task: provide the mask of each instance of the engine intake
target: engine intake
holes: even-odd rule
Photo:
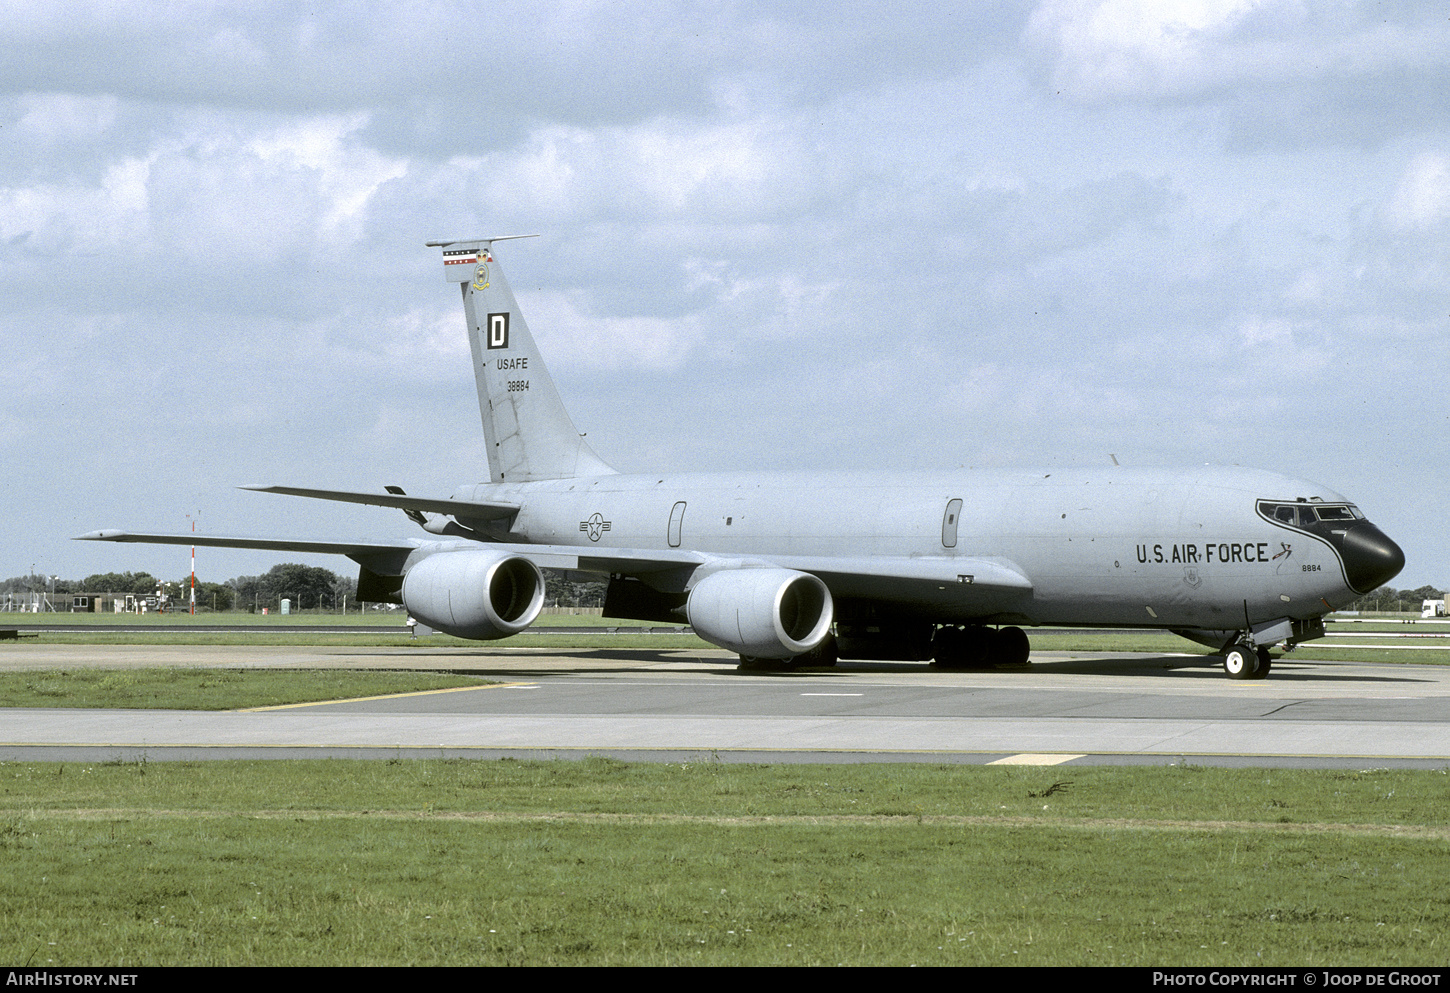
[[[696,633],[711,643],[746,656],[761,658],[788,658],[812,650],[828,635],[833,618],[833,600],[825,584],[815,576],[794,570],[745,568],[711,573],[691,588],[686,606],[687,616]]]
[[[477,640],[492,640],[507,637],[526,629],[537,617],[543,602],[545,583],[540,569],[526,558],[482,549],[434,553],[409,569],[402,582],[402,600],[411,615],[424,624],[450,635]]]

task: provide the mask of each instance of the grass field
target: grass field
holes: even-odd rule
[[[1445,965],[1450,916],[1442,882],[1450,873],[1450,778],[1442,772],[1333,772],[1163,768],[661,765],[594,760],[579,762],[466,761],[68,764],[0,763],[0,959],[18,965],[719,964],[742,965]]]
[[[229,710],[426,691],[487,684],[491,680],[441,673],[404,671],[328,669],[301,670],[197,668],[171,667],[163,668],[47,670],[0,672],[0,708],[78,708],[205,710]]]
[[[52,644],[99,645],[289,645],[319,647],[426,647],[479,645],[475,642],[438,633],[416,638],[405,625],[405,612],[372,611],[364,614],[314,614],[266,615],[237,612],[191,615],[178,613],[156,614],[0,614],[0,625],[43,625],[63,630],[46,631],[26,640]],[[526,632],[494,644],[526,648],[603,648],[710,649],[714,647],[690,633],[624,631],[618,633],[590,632],[563,635]],[[536,623],[541,627],[622,628],[669,627],[645,622],[602,618],[597,615],[544,614]],[[377,633],[315,633],[299,627],[375,627]],[[237,632],[188,630],[196,627],[237,627]],[[96,631],[95,626],[125,625],[126,631]],[[239,630],[244,627],[267,630]]]

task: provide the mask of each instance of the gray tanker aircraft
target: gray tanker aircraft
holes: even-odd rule
[[[461,486],[448,498],[410,496],[394,485],[379,494],[270,486],[247,489],[400,509],[430,537],[384,543],[93,532],[84,539],[338,553],[360,564],[358,599],[402,604],[421,624],[468,639],[501,639],[525,630],[541,612],[545,567],[608,576],[605,616],[690,624],[703,639],[740,655],[742,668],[828,666],[840,659],[931,660],[940,667],[971,668],[1027,662],[1030,648],[1023,626],[1105,626],[1165,629],[1220,650],[1228,677],[1261,678],[1270,671],[1270,651],[1324,635],[1323,616],[1392,579],[1405,565],[1402,550],[1344,497],[1315,483],[1244,468],[991,470],[813,473],[617,473],[592,450],[570,419],[493,253],[494,238],[441,243],[446,280],[460,284],[488,453],[489,482]]]

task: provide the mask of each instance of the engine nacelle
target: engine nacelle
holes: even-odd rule
[[[809,574],[786,569],[742,568],[715,572],[698,582],[690,591],[686,607],[687,618],[697,634],[709,642],[745,656],[776,659],[800,655],[818,646],[829,632],[833,617],[833,599],[823,581]]]
[[[455,636],[479,640],[492,640],[510,636],[527,628],[537,618],[543,602],[545,583],[539,567],[523,557],[484,549],[434,553],[410,568],[403,579],[402,600],[412,617],[430,627]]]

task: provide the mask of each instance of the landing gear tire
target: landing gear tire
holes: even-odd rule
[[[1259,668],[1259,657],[1254,648],[1246,643],[1240,642],[1231,646],[1224,652],[1223,663],[1224,670],[1229,678],[1239,680],[1256,678]]]
[[[1271,669],[1272,663],[1272,658],[1270,654],[1270,650],[1266,647],[1257,648],[1258,668],[1254,678],[1261,679],[1267,677]]]
[[[930,664],[935,667],[947,669],[963,668],[965,653],[965,643],[962,630],[955,627],[943,627],[936,632],[933,642],[933,658]]]
[[[740,661],[737,670],[748,672],[777,672],[784,671],[789,668],[789,660],[785,659],[765,658],[743,655],[739,655]]]
[[[933,643],[933,666],[944,669],[963,670],[990,669],[994,663],[995,632],[982,627],[972,626],[961,628],[948,626],[938,630]]]
[[[1018,666],[1027,664],[1030,656],[1030,643],[1027,635],[1020,627],[1010,626],[998,630],[996,634],[996,657],[998,664]]]
[[[934,666],[946,669],[973,670],[988,669],[1001,665],[1017,666],[1026,664],[1030,655],[1030,645],[1028,637],[1020,627],[993,629],[977,626],[962,628],[947,626],[938,630],[933,644]]]

